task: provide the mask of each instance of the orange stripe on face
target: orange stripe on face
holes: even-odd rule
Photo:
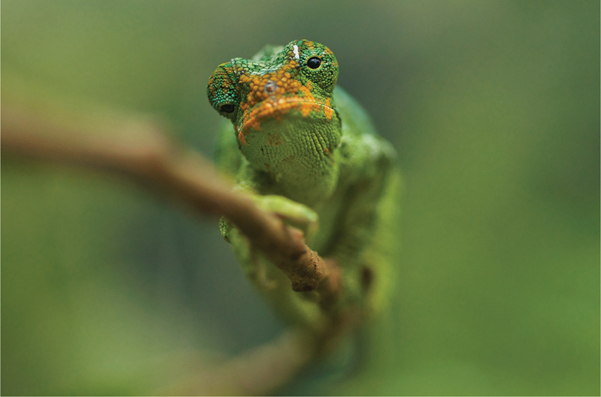
[[[331,98],[326,98],[324,109],[324,112],[328,121],[330,121],[332,118],[333,114],[333,110],[331,106],[330,99]]]
[[[238,133],[238,138],[240,142],[244,145],[247,145],[243,131],[243,130],[236,127],[236,129]]]
[[[292,47],[287,53],[281,52],[276,63],[262,65],[249,62],[233,62],[235,72],[238,77],[238,91],[242,97],[239,106],[241,113],[236,122],[240,143],[247,144],[243,136],[251,130],[260,131],[262,122],[270,119],[283,120],[286,114],[295,109],[299,111],[299,116],[306,118],[316,113],[329,121],[333,118],[331,99],[326,96],[322,98],[319,93],[313,93],[312,81],[301,73],[299,66],[298,50],[296,44],[293,51]],[[302,44],[305,48],[305,53],[331,52],[326,48],[305,39]]]

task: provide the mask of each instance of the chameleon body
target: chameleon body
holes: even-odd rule
[[[399,175],[394,165],[395,152],[391,145],[376,134],[374,126],[362,107],[336,84],[339,68],[335,55],[326,46],[306,40],[294,41],[283,47],[267,46],[251,59],[236,58],[220,65],[210,78],[207,90],[210,104],[228,120],[221,129],[216,150],[216,161],[221,169],[236,176],[237,189],[251,194],[260,207],[278,214],[292,225],[303,229],[309,246],[323,257],[334,259],[341,268],[342,291],[338,303],[339,311],[352,306],[368,313],[381,307],[392,286],[394,273],[391,258],[399,239],[391,231],[397,229],[399,204]],[[284,274],[250,246],[246,238],[226,220],[222,219],[220,226],[222,235],[230,243],[246,274],[286,318],[297,325],[315,326],[322,316],[315,292],[294,292]]]

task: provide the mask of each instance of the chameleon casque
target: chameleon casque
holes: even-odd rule
[[[367,314],[382,307],[394,284],[393,250],[398,246],[398,236],[393,233],[398,227],[400,176],[394,164],[396,153],[390,144],[376,134],[375,129],[364,109],[336,84],[340,67],[333,52],[325,46],[308,40],[298,40],[283,46],[267,46],[251,59],[236,58],[220,65],[210,78],[207,91],[210,104],[223,116],[229,119],[221,128],[216,150],[216,161],[221,170],[236,176],[236,189],[251,194],[259,207],[279,215],[290,224],[303,230],[309,246],[323,257],[335,260],[341,269],[342,289],[337,305],[339,311],[352,306]],[[225,219],[220,222],[221,233],[231,245],[245,273],[286,319],[298,326],[314,327],[323,317],[315,292],[295,292],[282,272],[250,246],[247,239]]]

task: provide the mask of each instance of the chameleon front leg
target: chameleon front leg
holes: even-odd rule
[[[222,218],[220,222],[220,230],[223,237],[230,243],[242,269],[249,279],[272,304],[282,316],[292,323],[306,327],[318,327],[323,317],[316,304],[318,297],[315,291],[307,292],[296,292],[292,290],[290,281],[283,272],[279,269],[258,249],[252,246],[247,237],[240,232],[228,219]],[[280,217],[290,226],[297,228],[310,237],[317,229],[317,214],[310,208],[281,196],[273,195],[260,195],[249,193],[259,208],[275,214]],[[249,186],[238,186],[248,194]]]
[[[275,195],[263,195],[250,194],[250,196],[257,206],[264,211],[273,213],[283,219],[287,225],[294,227],[302,232],[305,240],[310,240],[316,232],[318,227],[318,216],[314,211],[307,207],[281,196]],[[220,223],[220,231],[225,240],[232,244],[238,258],[243,260],[244,264],[252,266],[243,266],[248,277],[252,280],[261,284],[270,284],[266,278],[266,272],[265,265],[258,260],[258,251],[252,247],[246,238],[242,238],[236,237],[240,234],[233,224],[225,218],[221,218]],[[241,189],[239,186],[237,190]]]

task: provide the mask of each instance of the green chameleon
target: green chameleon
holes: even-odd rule
[[[340,87],[336,87],[339,67],[336,57],[326,46],[308,40],[292,41],[287,46],[267,46],[252,59],[235,58],[220,65],[210,78],[207,91],[210,104],[223,116],[230,120],[222,126],[216,150],[216,160],[220,169],[235,176],[238,190],[251,194],[258,206],[279,215],[290,224],[304,231],[309,247],[325,258],[333,259],[342,269],[342,290],[337,304],[340,311],[353,306],[368,315],[383,307],[394,285],[395,264],[392,259],[400,237],[393,232],[398,229],[400,198],[399,192],[400,176],[394,165],[395,151],[389,143],[377,135],[373,125],[364,109]],[[313,327],[324,317],[316,293],[293,291],[287,278],[259,252],[251,247],[245,237],[226,220],[221,219],[220,232],[231,245],[245,273],[266,296],[284,317],[296,325]]]

